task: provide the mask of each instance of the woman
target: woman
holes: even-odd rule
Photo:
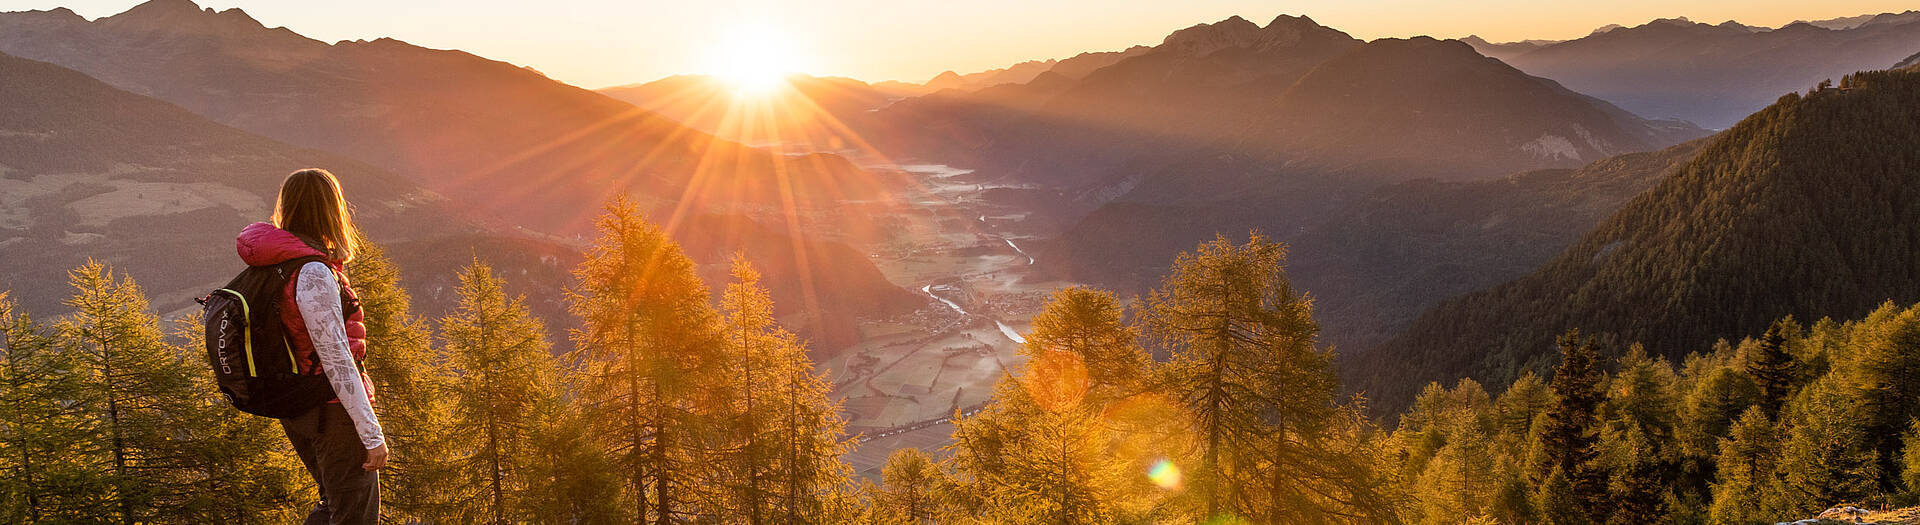
[[[280,312],[290,348],[305,374],[325,373],[337,398],[302,415],[280,421],[301,461],[319,486],[321,499],[305,520],[306,524],[375,524],[379,513],[378,471],[389,457],[382,432],[372,407],[372,389],[357,365],[364,358],[365,334],[357,299],[344,276],[344,265],[355,255],[357,234],[337,179],[324,169],[305,169],[290,174],[282,185],[271,223],[253,223],[240,232],[236,245],[243,260],[253,266],[265,266],[316,255],[320,260],[306,263],[289,283]]]

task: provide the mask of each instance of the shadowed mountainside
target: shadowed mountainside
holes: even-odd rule
[[[1469,376],[1500,385],[1525,370],[1541,370],[1553,361],[1553,338],[1568,329],[1607,335],[1621,343],[1642,342],[1650,353],[1675,357],[1733,334],[1757,334],[1773,320],[1790,315],[1803,320],[1857,317],[1885,302],[1910,303],[1920,299],[1920,169],[1920,70],[1911,69],[1850,74],[1837,87],[1787,96],[1715,138],[1676,173],[1638,197],[1536,272],[1492,289],[1452,299],[1423,314],[1405,332],[1370,353],[1378,372],[1361,386],[1392,407],[1405,402],[1427,381]]]
[[[296,147],[213,123],[175,105],[122,91],[80,73],[51,64],[0,54],[0,248],[7,254],[0,268],[0,289],[11,289],[32,312],[56,312],[69,291],[65,272],[92,259],[108,263],[140,281],[163,312],[190,306],[190,299],[219,286],[244,266],[233,252],[233,236],[246,224],[268,218],[282,178],[298,168],[324,166],[341,178],[371,239],[389,246],[396,259],[415,261],[428,244],[452,238],[504,245],[489,257],[514,258],[539,250],[571,251],[552,242],[505,238],[475,224],[449,219],[456,204],[385,170],[327,152]],[[409,281],[423,274],[449,275],[470,260],[464,253],[459,260],[430,265],[407,264]],[[527,279],[526,287],[562,286],[564,279]],[[548,264],[536,259],[527,266],[498,260],[503,272]],[[451,303],[428,302],[430,311],[444,311]]]
[[[578,203],[603,201],[615,194],[638,195],[650,209],[690,203],[702,206],[777,205],[782,178],[807,181],[793,186],[801,205],[879,194],[887,183],[833,155],[788,158],[717,139],[621,101],[548,79],[535,71],[457,51],[427,49],[391,39],[323,43],[282,28],[266,28],[240,10],[203,10],[188,0],[152,0],[120,14],[89,21],[65,9],[0,14],[0,52],[64,65],[126,90],[173,102],[215,121],[289,143],[341,153],[402,174],[508,224],[559,234],[585,233],[596,208]]]

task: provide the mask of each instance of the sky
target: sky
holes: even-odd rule
[[[1062,58],[1086,51],[1104,51],[1156,44],[1170,31],[1237,15],[1263,25],[1279,14],[1301,15],[1364,39],[1426,35],[1449,39],[1474,34],[1492,41],[1577,38],[1607,24],[1637,25],[1653,19],[1681,16],[1709,24],[1732,20],[1775,28],[1790,22],[1914,9],[1914,0],[1626,0],[1570,2],[1527,0],[1307,0],[1285,2],[1242,0],[1114,0],[1069,2],[1057,0],[813,0],[809,1],[711,0],[668,2],[649,0],[196,0],[201,6],[222,10],[238,6],[269,27],[282,26],[325,42],[391,37],[427,47],[460,50],[533,68],[568,83],[593,88],[648,81],[675,74],[720,72],[744,56],[791,71],[862,79],[922,82],[947,69],[971,73],[1032,59]],[[67,7],[90,19],[125,11],[141,0],[0,0],[0,11]]]

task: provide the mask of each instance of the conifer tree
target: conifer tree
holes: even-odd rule
[[[731,385],[729,396],[733,402],[726,511],[735,514],[730,520],[748,523],[824,523],[829,518],[830,498],[847,485],[850,469],[841,459],[849,446],[842,435],[842,421],[828,395],[830,386],[814,367],[800,340],[777,325],[769,292],[758,283],[760,277],[743,254],[735,254],[731,270],[733,279],[722,295],[722,314]]]
[[[188,469],[191,485],[177,496],[177,504],[165,512],[169,521],[184,523],[270,524],[291,522],[303,518],[311,492],[304,487],[311,479],[289,446],[277,420],[247,415],[229,407],[210,375],[192,369],[190,385],[201,403],[187,403],[173,413],[175,434],[173,439],[183,465]],[[174,334],[185,345],[177,346],[179,358],[188,369],[198,366],[205,343],[205,323],[200,313],[178,320]]]
[[[1378,478],[1358,451],[1361,444],[1344,440],[1338,432],[1349,420],[1333,398],[1335,380],[1330,369],[1331,353],[1317,348],[1310,300],[1292,290],[1283,271],[1285,247],[1254,233],[1246,244],[1236,245],[1223,236],[1179,257],[1164,284],[1149,297],[1144,318],[1150,335],[1171,349],[1172,358],[1163,375],[1169,394],[1190,414],[1192,431],[1198,443],[1197,462],[1186,491],[1201,520],[1233,516],[1261,523],[1329,521],[1388,521],[1396,519]]]
[[[1072,286],[1055,293],[1042,312],[1033,319],[1033,329],[1019,350],[1029,361],[1017,375],[1003,376],[985,410],[956,424],[953,465],[968,478],[963,484],[978,511],[978,519],[1007,523],[1101,523],[1141,517],[1154,507],[1156,493],[1143,475],[1157,458],[1147,451],[1162,449],[1169,442],[1162,438],[1169,430],[1126,409],[1109,410],[1117,402],[1142,390],[1149,360],[1136,342],[1136,332],[1122,322],[1119,302],[1110,293]]]
[[[1090,406],[1102,406],[1144,390],[1151,359],[1138,343],[1139,331],[1124,323],[1119,300],[1112,293],[1084,287],[1068,287],[1054,293],[1043,310],[1032,319],[1032,329],[1020,351],[1032,360],[1054,351],[1068,352],[1085,372],[1087,388],[1082,402]]]
[[[1598,462],[1598,412],[1606,394],[1604,384],[1606,380],[1597,345],[1589,338],[1581,338],[1576,330],[1561,337],[1558,344],[1564,356],[1551,382],[1555,402],[1543,416],[1539,434],[1541,452],[1534,460],[1533,471],[1542,484],[1557,471],[1565,480],[1565,488],[1578,505],[1573,512],[1554,517],[1550,514],[1563,511],[1557,507],[1547,510],[1550,519],[1575,521],[1574,513],[1597,518],[1609,515],[1606,498],[1607,474]],[[1561,506],[1567,501],[1563,495],[1556,494],[1545,499]]]
[[[1447,400],[1428,432],[1439,445],[1432,453],[1432,458],[1418,476],[1416,493],[1422,504],[1426,523],[1453,523],[1462,518],[1489,514],[1493,508],[1500,467],[1494,446],[1494,422],[1489,411],[1490,402],[1484,389],[1477,382],[1467,379],[1461,381],[1452,392],[1444,393]]]
[[[349,281],[360,300],[369,348],[363,367],[375,390],[377,411],[385,437],[395,454],[381,473],[383,509],[396,519],[432,522],[455,520],[470,511],[449,487],[464,486],[468,481],[458,477],[455,451],[467,437],[451,428],[445,359],[434,348],[428,323],[411,315],[411,298],[402,286],[399,269],[378,244],[363,242],[355,260],[348,265]]]
[[[1524,455],[1525,443],[1534,421],[1553,405],[1553,395],[1547,383],[1531,372],[1526,372],[1500,395],[1494,405],[1494,414],[1499,446],[1504,450]]]
[[[473,488],[464,506],[477,511],[478,522],[513,523],[532,521],[536,516],[528,493],[554,481],[542,478],[533,464],[536,452],[528,448],[547,423],[536,420],[558,402],[557,373],[543,324],[529,312],[522,297],[507,297],[503,281],[494,276],[491,266],[476,260],[461,272],[458,291],[460,300],[455,312],[439,321],[449,365],[459,374],[449,387],[453,403],[452,424],[470,437],[457,466],[461,477]]]
[[[101,507],[111,515],[104,520],[126,523],[202,522],[269,523],[283,520],[295,474],[271,422],[239,414],[227,407],[206,375],[203,350],[167,344],[140,288],[129,278],[117,278],[107,266],[92,262],[69,273],[75,293],[66,303],[75,311],[58,325],[62,350],[74,353],[83,386],[74,398],[73,408],[97,421],[91,443],[77,446],[75,452],[82,455],[98,450],[110,495]],[[197,344],[199,330],[191,328],[182,335]]]
[[[1869,428],[1859,424],[1865,415],[1860,404],[1849,396],[1839,378],[1828,376],[1816,381],[1801,391],[1788,406],[1784,417],[1785,435],[1780,447],[1778,466],[1780,507],[1795,513],[1815,513],[1836,502],[1860,501],[1875,494],[1879,487],[1880,471]]]
[[[1665,360],[1649,357],[1641,346],[1636,344],[1620,360],[1620,372],[1612,381],[1603,411],[1604,424],[1598,445],[1601,452],[1600,462],[1610,474],[1608,485],[1609,500],[1615,502],[1608,523],[1630,524],[1656,521],[1669,514],[1665,506],[1666,497],[1680,476],[1678,452],[1675,446],[1675,428],[1678,423],[1677,377]]]
[[[1587,505],[1578,495],[1564,469],[1555,465],[1541,482],[1535,492],[1533,504],[1545,525],[1587,525],[1595,523],[1595,517],[1586,510]]]
[[[85,388],[77,354],[61,350],[47,327],[31,318],[6,292],[0,292],[0,367],[0,523],[75,522],[106,520],[94,502],[107,498],[105,479],[97,470],[92,438],[97,430],[92,417],[63,405],[60,400],[78,399]]]
[[[623,496],[629,512],[641,521],[661,524],[683,522],[695,516],[698,502],[715,500],[711,485],[700,482],[710,464],[701,439],[711,428],[715,408],[723,399],[715,395],[714,386],[725,384],[720,372],[726,369],[718,316],[709,304],[707,288],[697,277],[693,264],[662,231],[642,219],[633,203],[618,197],[597,222],[599,237],[575,273],[579,281],[568,292],[572,311],[584,325],[574,332],[582,400],[623,478]]]
[[[1902,445],[1900,436],[1920,414],[1920,305],[1904,309],[1893,308],[1890,302],[1860,327],[1854,350],[1857,370],[1858,399],[1865,435],[1876,458],[1876,470],[1882,473],[1879,489],[1890,492],[1898,489]]]
[[[111,521],[126,523],[159,521],[168,496],[186,492],[177,473],[182,467],[174,442],[178,414],[192,410],[182,405],[203,399],[192,388],[190,377],[202,372],[190,369],[163,340],[156,317],[149,313],[146,299],[132,279],[118,279],[104,264],[90,262],[68,274],[75,293],[65,302],[74,312],[58,325],[63,347],[79,357],[85,385],[76,399],[90,417],[98,418],[100,432],[92,446],[103,453],[110,498],[102,506],[112,511]]]
[[[1903,450],[1901,466],[1902,492],[1901,497],[1902,503],[1910,505],[1920,501],[1920,420],[1915,420],[1910,429],[1903,437]]]
[[[883,485],[874,495],[870,510],[872,524],[916,524],[933,523],[942,516],[940,491],[946,480],[938,465],[919,449],[910,447],[896,450],[889,455],[882,471]]]
[[[619,507],[621,482],[618,470],[603,452],[593,432],[594,426],[588,415],[570,400],[562,398],[532,407],[536,414],[529,419],[542,425],[531,435],[525,447],[531,456],[527,460],[531,478],[539,481],[525,488],[523,496],[529,518],[526,522],[557,525],[588,525],[632,522],[631,513]]]
[[[1764,414],[1771,418],[1778,418],[1779,412],[1790,398],[1797,385],[1798,375],[1797,364],[1787,345],[1787,334],[1798,331],[1788,317],[1772,324],[1748,358],[1746,370],[1760,390],[1759,402]]]
[[[1714,523],[1726,525],[1771,521],[1778,509],[1771,506],[1778,488],[1775,477],[1780,435],[1773,421],[1765,415],[1764,410],[1757,406],[1750,409],[1730,427],[1728,436],[1721,440],[1713,491],[1711,518]]]

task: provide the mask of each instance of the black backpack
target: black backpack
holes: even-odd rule
[[[282,419],[301,415],[336,397],[324,373],[302,374],[279,312],[287,282],[308,262],[321,261],[320,257],[310,256],[285,261],[274,265],[249,267],[223,287],[198,300],[204,307],[208,359],[220,390],[238,410],[255,415]]]

